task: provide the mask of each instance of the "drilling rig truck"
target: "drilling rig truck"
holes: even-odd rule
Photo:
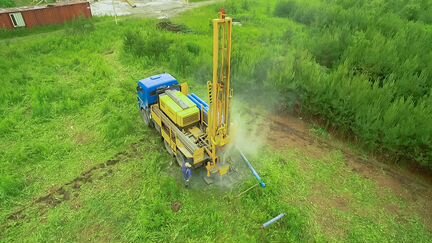
[[[167,73],[152,76],[138,82],[137,91],[137,99],[141,115],[148,126],[153,127],[160,133],[167,151],[175,157],[180,166],[185,163],[189,163],[194,168],[205,166],[208,177],[214,174],[223,175],[229,172],[230,166],[225,159],[224,155],[231,142],[230,132],[231,128],[231,101],[233,97],[233,90],[230,83],[231,75],[231,51],[232,29],[232,19],[221,10],[218,18],[213,20],[213,80],[207,82],[208,94],[208,103],[189,91],[187,83],[181,83],[174,77]]]

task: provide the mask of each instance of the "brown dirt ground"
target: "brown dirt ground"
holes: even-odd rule
[[[400,168],[394,165],[381,162],[371,156],[366,156],[349,148],[342,142],[332,137],[331,140],[318,137],[310,132],[310,125],[301,119],[291,115],[274,115],[269,119],[265,119],[266,121],[270,120],[270,123],[265,130],[268,144],[277,149],[293,149],[304,153],[313,158],[323,158],[333,151],[337,150],[341,151],[344,155],[346,163],[346,169],[355,173],[376,183],[378,190],[384,194],[389,191],[406,203],[409,210],[415,212],[420,216],[427,227],[432,230],[432,179],[428,175],[416,173],[416,172],[406,168]],[[314,193],[310,199],[313,205],[321,209],[325,209],[329,215],[332,213],[328,210],[336,209],[344,211],[349,210],[350,199],[341,197],[337,198],[328,198],[320,193]],[[388,205],[387,210],[392,213],[398,216],[403,213],[399,206],[395,205]],[[342,233],[335,230],[336,233]]]

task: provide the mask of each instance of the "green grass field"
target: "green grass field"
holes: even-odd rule
[[[257,182],[252,178],[247,178],[237,186],[226,190],[216,187],[200,187],[184,188],[179,170],[165,151],[158,134],[144,126],[138,113],[135,94],[136,81],[159,72],[170,72],[180,80],[189,82],[191,90],[205,98],[205,83],[211,76],[211,34],[210,20],[216,16],[220,4],[185,13],[171,20],[188,28],[186,33],[174,33],[156,29],[157,21],[137,18],[121,18],[117,26],[111,18],[96,18],[89,22],[79,21],[62,27],[52,27],[20,32],[16,38],[9,32],[0,32],[0,62],[1,78],[0,103],[0,242],[298,242],[432,242],[431,226],[426,215],[420,213],[421,204],[406,200],[392,190],[383,188],[371,178],[367,178],[350,169],[343,152],[334,148],[318,157],[300,148],[289,150],[264,146],[251,158],[268,185],[266,189],[256,188],[238,198],[238,194]],[[247,52],[262,45],[265,50],[283,51],[282,44],[273,45],[286,32],[278,25],[301,31],[302,26],[288,19],[265,17],[268,10],[265,4],[260,9],[238,15],[244,25],[234,28],[234,78],[250,71],[249,66],[260,58],[259,51]],[[261,224],[282,212],[288,214],[283,220],[266,230],[260,229]],[[247,80],[240,80],[235,87],[236,93]],[[246,97],[243,102],[244,106],[253,106],[252,102]],[[240,91],[238,97],[245,97],[245,93]]]
[[[26,0],[0,0],[0,8],[18,7],[25,6],[29,6],[38,5],[36,4],[40,1]],[[41,2],[40,6],[49,3],[53,3],[56,1],[52,0],[48,0],[45,2]]]

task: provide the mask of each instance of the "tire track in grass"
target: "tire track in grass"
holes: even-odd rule
[[[0,228],[6,229],[20,224],[35,216],[33,215],[30,217],[29,213],[34,212],[39,216],[43,215],[53,208],[69,200],[73,197],[79,197],[81,186],[88,184],[94,181],[103,179],[113,174],[115,166],[120,163],[124,163],[134,159],[140,159],[144,157],[142,153],[139,151],[140,147],[145,147],[150,150],[155,151],[161,150],[161,144],[156,140],[148,142],[148,138],[143,138],[136,142],[131,144],[127,150],[117,153],[110,159],[102,163],[98,164],[83,172],[79,176],[68,182],[52,190],[47,194],[34,199],[31,203],[16,210],[8,216],[6,218],[6,222]]]

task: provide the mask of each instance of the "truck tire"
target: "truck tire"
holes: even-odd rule
[[[153,124],[156,130],[159,134],[161,134],[161,130],[160,126],[156,124],[153,122]]]
[[[184,165],[182,164],[186,162],[186,159],[182,153],[178,150],[177,151],[176,156],[176,160],[179,166],[181,167]]]
[[[145,109],[141,109],[140,112],[143,119],[145,123],[148,127],[153,127],[154,125],[152,120],[151,119],[150,110]]]
[[[172,149],[169,145],[167,141],[164,139],[164,145],[166,149],[170,155],[174,156],[173,150]]]
[[[176,156],[176,160],[179,166],[182,167],[183,165],[183,163],[190,163],[191,165],[193,164],[192,159],[189,159],[184,156],[180,151],[181,150],[177,150]]]

